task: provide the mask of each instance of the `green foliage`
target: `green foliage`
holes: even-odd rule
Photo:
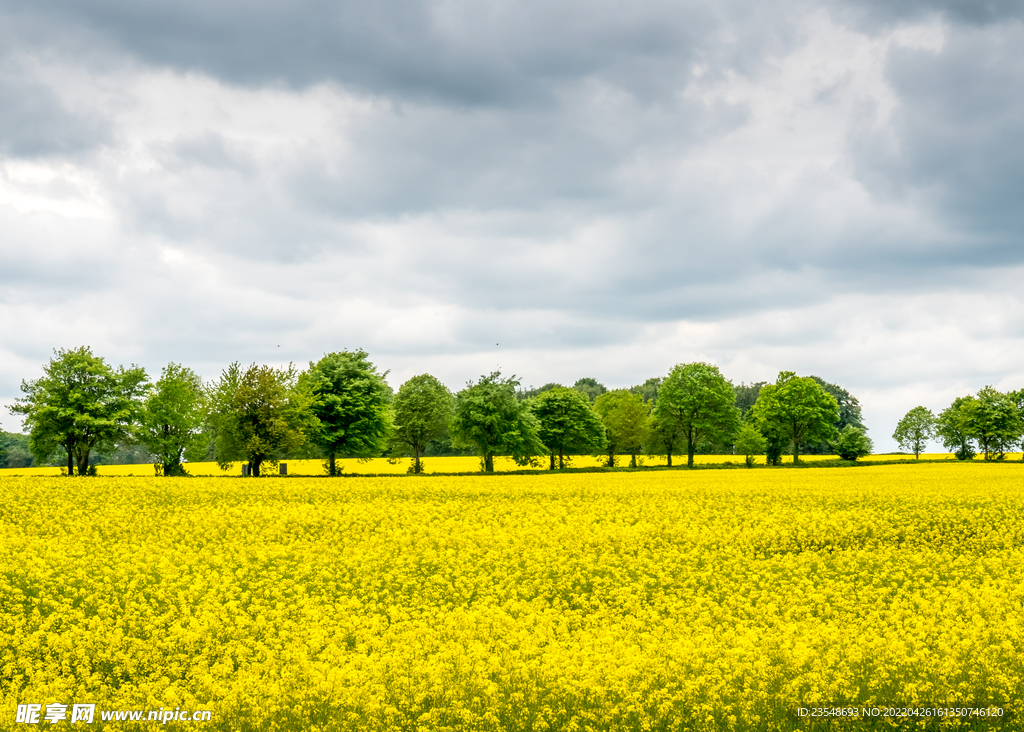
[[[738,453],[745,455],[745,462],[748,468],[753,468],[756,455],[765,453],[767,446],[767,441],[752,423],[747,422],[740,427],[736,435],[735,447]]]
[[[192,370],[175,363],[171,363],[162,370],[161,376],[147,396],[143,405],[139,427],[136,433],[139,442],[158,458],[161,473],[165,476],[184,474],[183,460],[201,460],[205,451],[202,432],[207,418],[207,398],[201,378]]]
[[[470,383],[456,395],[452,432],[454,445],[474,448],[480,456],[484,472],[494,472],[493,456],[505,454],[511,455],[518,465],[534,464],[536,456],[546,451],[538,436],[538,422],[527,406],[516,399],[516,390],[520,382],[513,377],[502,379],[500,373],[496,371],[487,376],[482,376],[477,383]]]
[[[378,374],[374,365],[368,361],[368,354],[362,350],[328,353],[301,377],[302,386],[312,395],[312,411],[320,425],[310,435],[312,442],[319,447],[327,459],[327,473],[332,476],[339,474],[336,459],[340,455],[366,459],[382,455],[387,446],[391,427],[389,408],[392,392],[384,380],[385,374]]]
[[[736,395],[736,407],[740,410],[741,418],[746,418],[747,414],[755,402],[759,393],[761,388],[767,382],[756,382],[751,384],[742,383],[734,388]]]
[[[842,387],[815,376],[809,376],[823,388],[822,389],[836,400],[839,411],[839,415],[834,426],[840,431],[851,425],[865,431],[861,407],[859,400]]]
[[[88,475],[90,451],[127,440],[139,417],[140,399],[146,380],[145,370],[138,367],[113,369],[101,358],[93,355],[87,346],[71,350],[55,350],[55,357],[43,368],[44,376],[36,380],[22,383],[21,388],[25,395],[11,407],[11,413],[24,416],[23,424],[29,431],[29,446],[38,464],[45,464],[51,454],[63,447],[67,457],[67,475]]]
[[[584,394],[592,404],[600,394],[606,393],[607,389],[603,384],[599,383],[595,378],[585,377],[577,380],[572,388],[578,392]]]
[[[917,406],[906,413],[896,426],[893,437],[901,448],[912,451],[917,459],[929,440],[935,437],[936,419],[933,413],[928,409],[922,406]]]
[[[837,401],[811,377],[797,377],[794,372],[782,371],[774,384],[767,384],[763,386],[751,411],[753,421],[769,441],[769,448],[773,453],[776,448],[781,452],[781,442],[786,439],[793,445],[793,462],[799,462],[799,445],[814,441],[830,441],[836,438],[835,424],[840,416]]]
[[[645,403],[641,395],[624,389],[617,389],[599,395],[595,400],[594,409],[606,428],[607,446],[610,467],[614,465],[614,456],[618,451],[631,455],[631,467],[637,467],[637,454],[641,449],[647,428],[651,408],[649,404]]]
[[[421,456],[429,443],[447,436],[454,409],[454,398],[449,390],[436,378],[428,374],[411,377],[400,387],[394,399],[392,445],[397,448],[410,450],[414,457],[412,473],[422,473]]]
[[[967,427],[969,432],[977,441],[979,447],[984,454],[984,459],[1002,459],[1005,453],[1015,446],[1024,432],[1024,426],[1014,397],[996,390],[989,385],[980,390],[968,409]]]
[[[543,393],[528,403],[533,414],[539,422],[538,437],[551,453],[553,457],[557,452],[559,469],[565,468],[565,454],[598,452],[604,449],[606,443],[605,428],[592,407],[586,395],[575,389],[559,387]]]
[[[861,457],[871,454],[873,447],[872,441],[866,435],[864,430],[853,425],[846,425],[839,433],[832,445],[834,452],[845,460],[854,461]]]
[[[688,457],[688,466],[692,468],[697,444],[702,440],[730,440],[739,426],[739,411],[735,405],[735,393],[731,385],[721,374],[716,366],[705,363],[691,363],[674,367],[662,384],[654,411],[658,422],[665,425],[674,424],[678,426],[680,436],[687,443]]]
[[[640,395],[644,402],[648,402],[653,406],[657,399],[658,392],[663,381],[663,377],[653,377],[646,380],[643,384],[634,386],[629,389],[630,393],[636,394]]]
[[[957,397],[951,405],[941,412],[936,421],[935,434],[942,442],[946,449],[953,451],[957,459],[962,460],[972,459],[976,453],[973,441],[973,434],[971,422],[974,408],[974,397]]]
[[[244,372],[236,361],[226,369],[210,391],[210,406],[209,425],[214,438],[215,459],[225,470],[235,461],[248,460],[251,475],[258,478],[264,463],[274,467],[284,454],[303,445],[309,434],[319,428],[312,410],[313,395],[305,384],[300,384],[294,366],[278,369],[268,366],[251,365]]]
[[[527,390],[517,389],[517,399],[524,401],[536,397],[542,393],[562,386],[561,384],[550,382],[538,388],[532,387]]]

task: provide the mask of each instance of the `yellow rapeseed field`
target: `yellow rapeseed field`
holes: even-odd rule
[[[1000,704],[1012,713],[1024,695],[1024,465],[952,463],[796,470],[721,470],[473,476],[260,479],[120,477],[1,477],[0,494],[0,729],[35,729],[15,721],[19,706],[89,703],[106,710],[212,710],[209,722],[169,722],[167,729],[252,730],[723,730],[815,728],[797,709],[839,705],[932,706]],[[102,721],[82,729],[157,729],[157,722]],[[864,729],[864,723],[825,721],[819,729]],[[957,728],[948,718],[935,728]]]

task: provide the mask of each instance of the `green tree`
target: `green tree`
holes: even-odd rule
[[[866,435],[864,430],[851,424],[843,428],[839,433],[832,446],[833,450],[844,460],[854,461],[871,453],[873,446],[872,441]]]
[[[1024,423],[1024,389],[1009,392],[1008,395],[1016,406],[1018,416]],[[1018,446],[1020,446],[1022,450],[1022,461],[1024,461],[1024,441],[1018,439]]]
[[[502,379],[500,373],[496,371],[487,376],[482,376],[476,384],[471,382],[455,396],[455,412],[451,428],[454,445],[474,448],[480,457],[484,472],[494,472],[494,455],[510,455],[520,465],[534,464],[536,456],[546,451],[537,434],[539,423],[526,404],[517,401],[516,390],[520,382],[514,377]]]
[[[641,395],[625,389],[616,389],[599,395],[594,402],[594,409],[607,430],[608,467],[614,467],[614,454],[620,451],[631,455],[630,467],[637,467],[637,453],[641,450],[650,413],[650,407],[643,399]]]
[[[936,418],[930,410],[922,406],[917,406],[909,411],[898,423],[893,436],[901,448],[912,451],[917,459],[929,440],[935,437]]]
[[[207,397],[201,378],[191,370],[176,363],[170,363],[162,371],[161,376],[145,399],[141,413],[140,424],[136,434],[139,442],[158,458],[164,476],[181,475],[185,472],[182,462],[186,459],[197,460],[202,458],[206,447],[203,443],[203,429],[207,416]]]
[[[543,393],[530,402],[530,408],[539,423],[537,434],[539,439],[551,452],[551,463],[554,468],[554,454],[558,454],[558,468],[565,469],[565,453],[592,453],[605,449],[605,427],[594,411],[586,395],[574,389],[559,387]]]
[[[550,382],[538,388],[532,387],[527,390],[517,389],[517,399],[524,401],[536,397],[542,393],[558,387],[562,387],[562,385],[554,382]]]
[[[21,383],[21,390],[26,394],[11,407],[11,413],[24,416],[23,424],[29,431],[29,446],[38,463],[43,465],[58,448],[63,448],[67,456],[67,475],[88,474],[90,453],[95,449],[111,446],[119,441],[128,440],[139,416],[140,400],[147,378],[144,369],[138,367],[113,369],[101,358],[93,355],[87,346],[71,350],[55,350],[55,356],[43,369],[45,374],[39,379]]]
[[[312,392],[299,383],[298,374],[293,365],[280,369],[253,364],[244,371],[236,361],[226,369],[210,391],[209,425],[214,438],[215,459],[224,470],[237,461],[247,460],[251,476],[259,478],[264,464],[274,467],[283,455],[302,446],[319,425],[312,411]]]
[[[374,365],[369,362],[367,353],[361,350],[329,353],[316,363],[310,363],[310,369],[299,379],[312,397],[312,411],[320,425],[311,433],[311,440],[323,453],[327,461],[326,469],[329,476],[338,476],[337,456],[342,455],[366,459],[382,455],[387,446],[391,427],[390,405],[391,391],[384,379],[387,374],[378,374]]]
[[[702,440],[730,440],[739,426],[739,411],[735,405],[735,393],[731,385],[721,374],[716,366],[705,363],[679,364],[673,368],[661,386],[654,412],[660,422],[678,424],[682,438],[686,441],[688,456],[688,467],[692,468],[697,444]]]
[[[791,441],[793,449],[793,463],[799,462],[800,445],[808,442],[825,440],[830,441],[836,438],[835,424],[838,419],[838,403],[815,380],[808,377],[797,377],[794,372],[782,371],[774,384],[763,385],[751,412],[752,417],[759,429],[771,442],[774,437]]]
[[[630,387],[630,392],[641,396],[644,402],[648,402],[653,406],[657,399],[658,392],[663,381],[663,377],[653,377],[646,380],[643,384]]]
[[[409,450],[413,456],[412,472],[418,474],[422,472],[421,457],[428,443],[447,436],[454,409],[454,398],[450,391],[436,378],[428,374],[411,377],[400,387],[393,401],[393,416],[394,422],[392,444],[396,447]]]
[[[606,387],[595,379],[590,377],[583,377],[576,381],[572,388],[577,391],[585,395],[592,404],[597,396],[607,391]]]
[[[745,463],[748,468],[753,468],[755,461],[755,456],[766,453],[767,441],[752,423],[746,422],[740,427],[736,435],[735,447],[738,453],[745,455]]]
[[[974,408],[974,396],[957,397],[951,405],[941,412],[936,421],[935,435],[942,441],[945,448],[954,452],[957,459],[962,460],[972,459],[976,454],[973,439],[971,421]]]
[[[977,441],[986,461],[993,458],[1002,459],[1005,453],[1014,447],[1024,432],[1024,427],[1015,400],[1011,395],[1000,392],[990,386],[986,386],[978,392],[967,413],[967,430]]]
[[[745,418],[750,409],[756,401],[758,395],[762,386],[764,386],[765,382],[757,382],[750,384],[742,383],[734,388],[736,395],[736,406],[740,411],[741,418]]]
[[[672,419],[671,415],[659,414],[656,410],[650,415],[645,432],[643,445],[645,454],[665,454],[668,468],[673,466],[673,453],[684,439],[682,424],[676,420]]]

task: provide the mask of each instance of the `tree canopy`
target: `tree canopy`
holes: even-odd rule
[[[1014,447],[1024,432],[1024,426],[1014,396],[1000,392],[990,386],[986,386],[980,390],[967,409],[967,430],[976,440],[985,460],[995,457],[1001,459],[1005,453]]]
[[[447,435],[454,411],[454,398],[449,390],[436,378],[428,374],[411,377],[400,387],[393,401],[393,427],[392,446],[409,450],[413,456],[412,473],[422,473],[421,456],[428,443]]]
[[[864,430],[851,424],[840,430],[832,446],[835,453],[844,460],[854,461],[870,454],[873,448],[872,441],[866,435]]]
[[[300,384],[295,367],[276,368],[253,364],[243,371],[236,361],[226,369],[210,391],[211,408],[209,422],[213,435],[216,460],[224,470],[236,461],[247,460],[252,477],[259,477],[264,463],[274,467],[285,452],[297,449],[305,443],[309,434],[319,428],[311,410],[312,394]]]
[[[679,364],[673,368],[661,386],[654,412],[660,422],[678,424],[680,436],[686,441],[689,467],[693,466],[696,447],[701,440],[730,440],[739,426],[739,411],[735,405],[735,393],[731,385],[721,374],[716,366],[705,363]]]
[[[971,421],[973,409],[974,396],[957,397],[950,405],[940,413],[936,421],[935,433],[947,449],[953,451],[957,459],[962,460],[972,459],[976,453],[974,445]]]
[[[772,434],[790,441],[793,448],[793,462],[799,462],[800,444],[812,441],[831,441],[837,437],[835,426],[839,416],[839,409],[836,400],[811,377],[798,377],[794,372],[782,371],[774,384],[766,384],[760,390],[757,400],[751,410],[752,417],[762,433],[771,440]]]
[[[475,383],[471,382],[456,395],[454,416],[451,429],[455,444],[474,448],[480,456],[484,472],[494,472],[494,455],[509,455],[520,465],[530,464],[546,449],[537,436],[538,422],[526,404],[515,397],[519,382],[514,376],[503,379],[499,371],[495,371]]]
[[[319,424],[310,434],[311,440],[322,452],[327,461],[327,474],[333,476],[338,474],[337,455],[343,455],[365,459],[380,456],[387,446],[391,421],[389,410],[391,392],[384,378],[387,374],[378,374],[364,350],[329,353],[315,363],[311,362],[309,369],[300,379],[303,388],[312,397],[311,408]]]
[[[580,393],[584,394],[592,404],[599,394],[607,392],[606,386],[595,379],[591,377],[584,377],[577,380],[574,384],[572,388]]]
[[[162,370],[161,376],[147,395],[142,406],[140,423],[136,433],[139,441],[158,458],[164,476],[184,474],[183,462],[186,458],[193,460],[201,459],[206,450],[203,441],[203,430],[207,416],[207,397],[201,378],[192,370],[175,363],[171,363]]]
[[[933,413],[928,409],[922,406],[917,406],[906,413],[897,424],[893,437],[901,448],[912,451],[917,459],[929,440],[935,436],[936,419]]]
[[[43,367],[44,375],[38,379],[21,383],[21,390],[26,395],[11,406],[11,413],[24,416],[23,424],[29,431],[29,446],[38,463],[43,465],[59,447],[67,452],[67,475],[88,474],[90,452],[128,438],[139,417],[139,399],[147,379],[144,369],[138,367],[113,369],[100,357],[94,355],[87,346],[71,350],[56,349],[55,356]]]
[[[607,447],[609,458],[609,466],[614,466],[614,456],[618,451],[631,455],[631,467],[637,467],[637,453],[641,451],[650,413],[650,405],[645,403],[642,396],[625,389],[616,389],[599,395],[595,401],[594,408],[607,430]]]
[[[565,453],[591,453],[603,450],[605,446],[605,427],[594,411],[586,395],[575,389],[560,387],[545,392],[528,403],[539,424],[537,436],[552,454],[552,467],[557,453],[559,470],[565,468]]]

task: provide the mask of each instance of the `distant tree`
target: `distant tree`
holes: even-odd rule
[[[421,456],[429,443],[447,436],[454,409],[454,398],[450,391],[436,378],[428,374],[411,377],[400,387],[393,401],[393,417],[394,421],[392,445],[410,451],[413,456],[412,472],[418,474],[422,472]]]
[[[663,381],[663,377],[653,377],[646,380],[643,384],[634,386],[629,389],[631,393],[640,395],[644,402],[648,402],[653,406],[657,399],[658,392]]]
[[[558,455],[558,468],[565,469],[565,453],[591,453],[603,450],[606,443],[604,425],[595,413],[586,395],[574,389],[559,387],[545,392],[529,402],[531,410],[539,422],[538,438],[551,452],[551,467],[554,468],[554,455]]]
[[[629,454],[631,458],[630,467],[637,467],[636,454],[641,450],[650,413],[650,405],[645,403],[641,395],[624,389],[616,389],[599,395],[595,400],[594,409],[605,426],[607,434],[608,466],[614,467],[614,454],[619,451]]]
[[[176,363],[170,363],[162,371],[160,378],[149,392],[143,404],[137,438],[148,451],[157,457],[163,476],[182,475],[185,471],[182,463],[185,459],[196,460],[203,458],[206,446],[203,442],[203,430],[207,415],[207,397],[201,378],[191,370]]]
[[[840,431],[851,425],[860,429],[865,430],[863,422],[861,406],[858,399],[844,388],[816,376],[809,376],[815,381],[829,394],[836,400],[839,411],[839,415],[834,426]]]
[[[572,388],[577,391],[585,395],[592,404],[597,396],[607,391],[606,387],[595,379],[589,377],[585,377],[577,380]]]
[[[866,435],[864,430],[853,425],[846,425],[839,433],[832,446],[835,453],[844,460],[854,461],[861,457],[871,454],[873,447],[872,441]]]
[[[658,401],[653,410],[661,423],[673,422],[679,426],[681,436],[686,442],[688,453],[688,466],[693,467],[696,447],[701,440],[730,440],[739,426],[739,411],[735,406],[735,393],[731,385],[721,374],[716,366],[705,363],[691,363],[674,367],[660,388]]]
[[[738,453],[745,455],[745,463],[748,468],[753,468],[756,455],[764,454],[767,446],[767,441],[752,423],[746,422],[740,427],[736,435],[735,447]]]
[[[1024,432],[1024,427],[1014,398],[987,385],[978,392],[967,414],[967,430],[977,441],[985,460],[1002,459],[1005,453],[1017,444]]]
[[[337,456],[341,455],[365,459],[380,456],[386,449],[390,435],[391,421],[390,409],[391,391],[385,380],[386,374],[379,374],[364,350],[346,351],[329,353],[315,363],[311,362],[308,370],[300,378],[303,389],[312,396],[311,409],[319,424],[310,435],[312,443],[317,446],[326,459],[326,469],[329,476],[338,476]]]
[[[547,451],[537,436],[538,422],[525,402],[521,404],[516,398],[516,390],[520,383],[514,376],[503,380],[500,372],[496,371],[487,376],[483,376],[475,384],[471,382],[455,396],[455,412],[451,429],[455,446],[473,447],[481,457],[484,472],[494,472],[494,455],[510,455],[520,466],[534,463],[536,456]]]
[[[838,403],[815,380],[808,377],[797,377],[794,372],[785,371],[780,373],[775,383],[763,386],[751,411],[753,419],[760,430],[770,441],[774,438],[782,438],[790,441],[793,447],[793,463],[799,462],[800,445],[808,442],[835,439],[836,433],[834,425],[838,418]]]
[[[6,436],[6,432],[0,434],[0,468],[8,468],[8,450]]]
[[[561,387],[562,385],[554,382],[550,382],[538,388],[532,387],[527,390],[517,389],[516,394],[518,399],[522,401],[533,398],[545,392],[555,388]]]
[[[67,454],[67,475],[88,474],[90,452],[128,439],[139,415],[140,399],[147,378],[144,369],[138,367],[113,369],[101,358],[93,355],[87,346],[71,350],[55,350],[55,356],[44,368],[44,377],[20,384],[25,397],[17,400],[10,412],[24,416],[24,425],[29,431],[29,446],[38,464],[45,464],[50,455],[62,447]]]
[[[742,383],[734,388],[736,395],[736,406],[740,411],[741,418],[745,418],[750,409],[756,401],[761,388],[767,382],[757,382],[750,384]]]
[[[936,435],[947,449],[953,451],[957,459],[962,460],[972,459],[976,453],[973,441],[971,422],[974,405],[974,397],[968,396],[955,399],[952,404],[940,413],[936,421]]]
[[[209,426],[214,438],[215,459],[224,470],[237,461],[248,460],[251,476],[259,478],[264,464],[274,467],[283,455],[302,446],[310,433],[317,431],[318,425],[312,410],[313,395],[299,382],[297,370],[291,365],[281,369],[253,364],[244,371],[236,361],[228,367],[210,390]]]
[[[917,459],[929,440],[935,437],[936,420],[934,414],[928,409],[922,406],[918,406],[907,412],[897,425],[893,437],[901,448],[912,451]]]
[[[1024,389],[1009,392],[1008,395],[1012,400],[1016,407],[1019,418],[1024,422]],[[1024,440],[1019,440],[1017,446],[1021,447],[1022,451],[1022,461],[1024,461]]]

